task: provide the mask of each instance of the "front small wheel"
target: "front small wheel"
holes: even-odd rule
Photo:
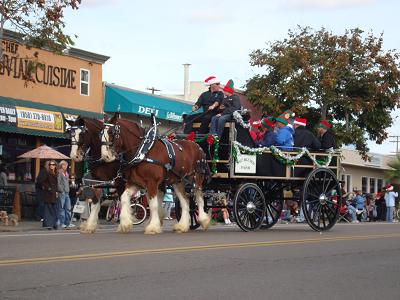
[[[147,212],[146,208],[142,205],[138,203],[134,203],[130,205],[133,218],[133,225],[137,225],[142,224],[145,220],[147,216]]]
[[[259,229],[264,221],[266,209],[266,205],[264,195],[262,191],[256,184],[252,183],[245,183],[239,187],[234,198],[234,213],[236,221],[239,227],[244,231],[253,231]]]

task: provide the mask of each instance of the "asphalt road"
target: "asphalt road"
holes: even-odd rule
[[[400,299],[400,223],[338,224],[329,232],[321,234],[313,231],[306,225],[300,224],[278,225],[271,230],[245,233],[235,226],[230,227],[214,226],[208,232],[196,231],[184,234],[171,233],[171,227],[167,226],[163,234],[155,236],[143,235],[141,226],[128,234],[121,234],[105,229],[91,235],[83,235],[76,231],[45,231],[0,233],[0,299],[300,299]]]

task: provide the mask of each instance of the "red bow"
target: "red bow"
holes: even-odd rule
[[[210,134],[207,138],[206,141],[209,145],[212,145],[214,143],[214,139],[213,135]]]
[[[187,136],[187,140],[191,141],[195,141],[194,140],[196,136],[195,132],[194,131],[190,132]]]

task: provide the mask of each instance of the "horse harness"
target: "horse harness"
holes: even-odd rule
[[[133,167],[143,162],[145,162],[161,166],[166,170],[166,173],[170,172],[179,178],[184,179],[177,172],[173,170],[176,162],[176,154],[173,145],[175,145],[181,152],[183,151],[182,147],[174,142],[169,141],[167,138],[161,138],[157,136],[157,124],[154,116],[152,119],[153,124],[146,133],[140,144],[136,153],[132,159],[128,162],[124,162],[124,168]],[[165,147],[169,161],[165,164],[160,161],[147,157],[148,152],[150,151],[156,141],[156,140],[160,140]]]

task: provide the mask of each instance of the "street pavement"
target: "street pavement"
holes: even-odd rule
[[[0,233],[0,299],[226,299],[399,299],[400,289],[399,273],[400,269],[400,223],[379,223],[337,224],[331,231],[322,233],[314,232],[305,224],[280,224],[269,230],[261,230],[249,233],[242,232],[237,226],[214,225],[206,232],[198,230],[184,234],[172,233],[172,221],[166,221],[163,234],[153,236],[143,235],[143,225],[135,227],[133,231],[127,234],[115,233],[116,227],[102,221],[99,230],[93,235],[80,234],[78,230],[65,230],[49,231],[40,228],[40,222],[22,222],[17,230]]]

